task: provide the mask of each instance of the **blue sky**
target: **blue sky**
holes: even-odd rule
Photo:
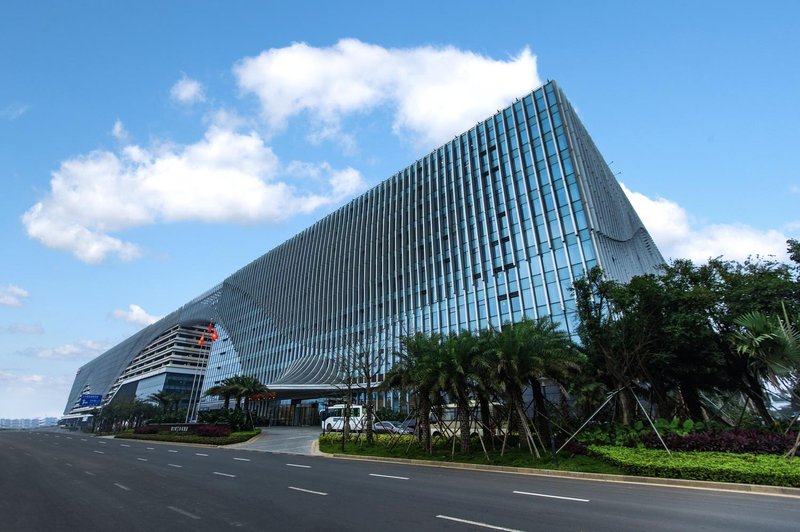
[[[104,350],[203,292],[242,266],[547,79],[558,80],[665,255],[703,260],[714,255],[740,260],[753,253],[785,258],[785,239],[800,237],[800,172],[797,161],[800,120],[800,4],[796,2],[564,2],[323,2],[286,3],[248,2],[31,2],[11,0],[0,5],[0,227],[4,249],[0,263],[0,418],[61,415],[76,370]]]

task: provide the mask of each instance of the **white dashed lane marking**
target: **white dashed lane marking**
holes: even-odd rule
[[[577,498],[544,494],[528,492],[518,491],[513,491],[514,494],[518,494],[523,495],[540,497],[557,499],[574,501],[579,502],[590,502],[590,500],[588,499]]]
[[[292,490],[308,493],[313,494],[325,496],[327,495],[327,493],[305,489],[291,486],[287,487]]]

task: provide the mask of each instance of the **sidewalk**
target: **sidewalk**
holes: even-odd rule
[[[257,436],[246,442],[231,445],[224,447],[229,449],[307,455],[319,454],[317,445],[321,427],[260,427],[262,432]]]

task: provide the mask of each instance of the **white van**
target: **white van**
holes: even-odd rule
[[[321,428],[326,432],[339,432],[343,431],[345,420],[345,404],[337,404],[329,407],[320,414],[321,422]],[[349,426],[351,431],[361,431],[365,429],[366,425],[366,407],[354,404],[350,405]]]

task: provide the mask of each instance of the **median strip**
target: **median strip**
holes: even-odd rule
[[[521,530],[502,527],[480,522],[462,519],[443,515],[438,515],[435,517],[443,519],[462,523],[485,528],[509,532],[522,532]]]
[[[292,490],[294,490],[308,493],[313,494],[325,496],[328,494],[324,492],[315,491],[301,488],[290,486],[288,488]]]
[[[541,497],[558,499],[575,501],[580,502],[590,502],[590,499],[575,498],[571,497],[559,496],[544,494],[528,492],[518,491],[513,491],[514,494],[519,494],[524,495]]]

